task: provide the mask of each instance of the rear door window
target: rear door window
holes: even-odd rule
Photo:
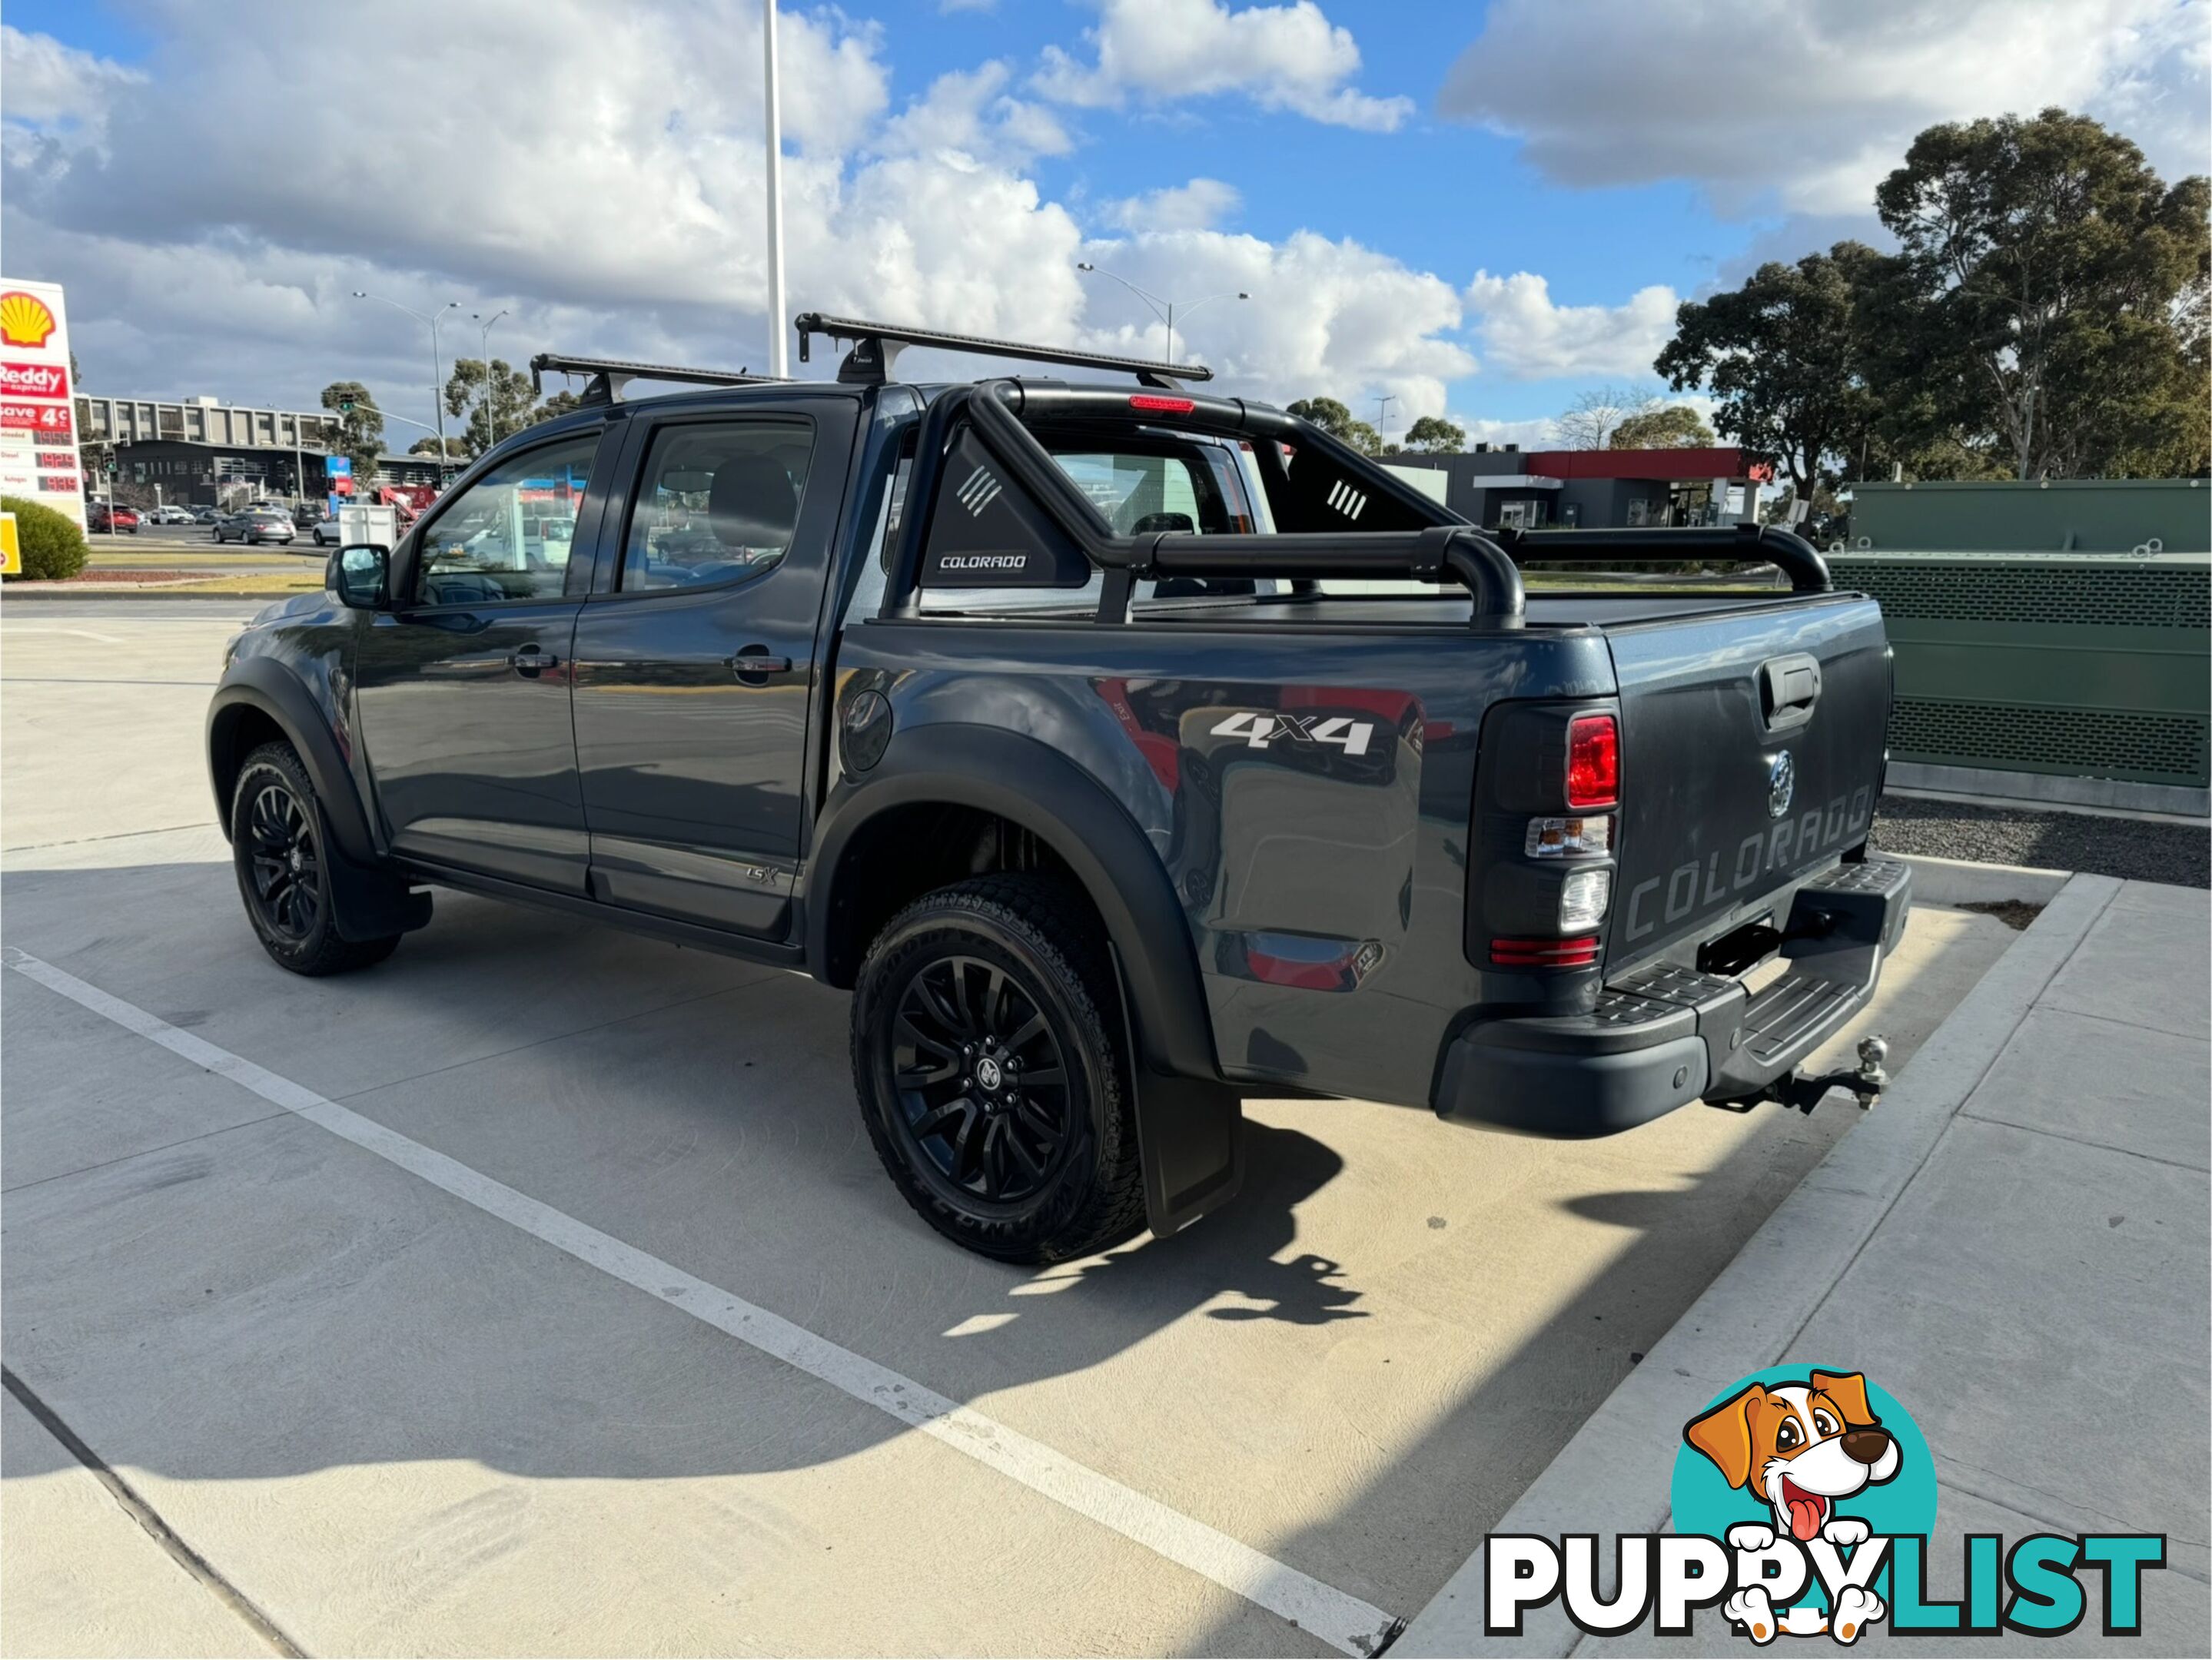
[[[627,537],[619,586],[625,592],[707,586],[744,579],[770,569],[786,556],[795,532],[814,446],[811,425],[802,419],[758,419],[674,423],[653,435]]]
[[[1257,529],[1246,476],[1235,454],[1224,445],[1145,435],[1100,444],[1078,435],[1048,432],[1039,435],[1055,461],[1091,500],[1117,535],[1249,533]],[[921,603],[924,611],[1094,611],[1103,586],[1096,572],[1084,588],[923,589]],[[1133,599],[1139,606],[1162,600],[1244,596],[1277,592],[1279,583],[1248,578],[1174,578],[1139,581]]]

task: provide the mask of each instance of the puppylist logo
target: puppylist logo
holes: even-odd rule
[[[2010,1542],[1993,1533],[1966,1535],[1959,1600],[1931,1600],[1927,1579],[1937,1486],[1926,1439],[1900,1403],[1857,1371],[1787,1367],[1741,1380],[1683,1426],[1671,1487],[1673,1533],[1618,1536],[1609,1587],[1599,1578],[1597,1535],[1491,1535],[1485,1544],[1484,1615],[1488,1635],[1520,1636],[1527,1613],[1558,1601],[1572,1624],[1592,1636],[1622,1636],[1650,1622],[1656,1636],[1690,1636],[1700,1614],[1762,1647],[1782,1637],[1820,1637],[1850,1645],[1878,1624],[1899,1635],[2064,1635],[2094,1616],[2107,1637],[2140,1634],[2143,1572],[2166,1566],[2166,1535],[2033,1534]]]

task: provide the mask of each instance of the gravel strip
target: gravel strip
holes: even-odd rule
[[[1955,802],[1885,795],[1880,806],[1871,838],[1875,848],[1891,852],[2074,872],[2202,888],[2212,887],[2212,831],[2203,826],[2009,806],[1970,805]]]

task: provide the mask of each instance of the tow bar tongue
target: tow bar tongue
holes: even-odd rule
[[[1877,1034],[1861,1038],[1856,1047],[1859,1063],[1857,1068],[1814,1074],[1795,1069],[1767,1085],[1763,1097],[1810,1114],[1833,1088],[1840,1088],[1852,1093],[1863,1110],[1870,1109],[1890,1081],[1884,1065],[1887,1052],[1887,1042]]]

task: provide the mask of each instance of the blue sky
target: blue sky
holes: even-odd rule
[[[1072,268],[1085,257],[1182,299],[1241,286],[1255,299],[1200,313],[1187,340],[1234,388],[1279,398],[1328,392],[1364,409],[1392,394],[1391,425],[1443,410],[1492,435],[1539,439],[1541,422],[1593,386],[1645,382],[1677,301],[1847,234],[1875,238],[1870,187],[1924,125],[2055,102],[2098,113],[2138,140],[2168,174],[2205,168],[2206,12],[2192,0],[1495,0],[1489,6],[1195,0],[854,0],[842,9],[784,7],[791,305],[899,315],[950,327],[1158,350],[1158,333],[1133,298]],[[757,3],[752,0],[481,0],[324,10],[257,0],[10,0],[5,20],[9,274],[69,283],[74,334],[95,390],[297,401],[342,373],[368,378],[391,410],[428,410],[427,374],[406,319],[349,299],[356,286],[416,305],[511,311],[494,348],[517,360],[548,344],[710,362],[762,354]],[[253,83],[273,88],[263,109],[222,95]]]

